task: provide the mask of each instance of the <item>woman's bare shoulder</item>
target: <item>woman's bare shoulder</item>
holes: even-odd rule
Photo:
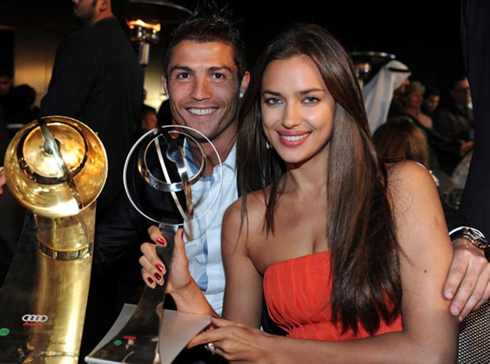
[[[440,205],[440,200],[436,184],[429,170],[419,163],[411,161],[403,161],[391,165],[388,169],[388,189],[395,212],[404,212],[416,207],[420,213],[420,209],[429,210],[433,206]]]
[[[435,182],[429,170],[423,165],[417,162],[407,160],[391,164],[387,167],[388,175],[388,185],[391,191],[395,192],[397,191],[402,193],[405,188],[411,190],[420,184],[424,185],[427,184],[435,186]]]
[[[228,226],[234,229],[240,230],[244,228],[256,230],[255,228],[259,222],[262,222],[265,214],[266,206],[266,196],[263,191],[256,191],[247,194],[246,199],[242,197],[239,198],[235,201],[226,209],[223,222]]]

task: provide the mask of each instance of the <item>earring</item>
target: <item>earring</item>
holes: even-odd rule
[[[239,97],[239,99],[242,99],[244,95],[244,93],[242,92],[240,92]]]
[[[272,148],[271,144],[266,140],[265,146],[266,144],[266,149],[268,149],[268,150]]]

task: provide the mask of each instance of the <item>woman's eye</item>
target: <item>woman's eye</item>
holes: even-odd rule
[[[280,100],[277,98],[267,98],[264,100],[265,104],[272,105],[274,105],[280,103]]]
[[[309,104],[318,102],[320,100],[317,98],[312,96],[308,96],[310,97],[305,98],[303,102],[307,103]]]

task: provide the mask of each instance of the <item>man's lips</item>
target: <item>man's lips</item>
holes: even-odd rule
[[[186,109],[190,114],[198,116],[204,116],[209,115],[213,113],[218,109],[216,108],[188,108]]]

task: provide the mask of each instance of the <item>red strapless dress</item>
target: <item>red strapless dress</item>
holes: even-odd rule
[[[335,341],[369,337],[368,333],[360,325],[357,336],[350,331],[341,335],[341,327],[332,323],[330,304],[331,284],[329,279],[330,271],[330,252],[326,251],[296,258],[274,264],[267,268],[264,275],[263,286],[267,307],[270,316],[279,327],[286,331],[288,337],[306,339]],[[383,322],[375,335],[402,330],[401,315],[390,326]]]

